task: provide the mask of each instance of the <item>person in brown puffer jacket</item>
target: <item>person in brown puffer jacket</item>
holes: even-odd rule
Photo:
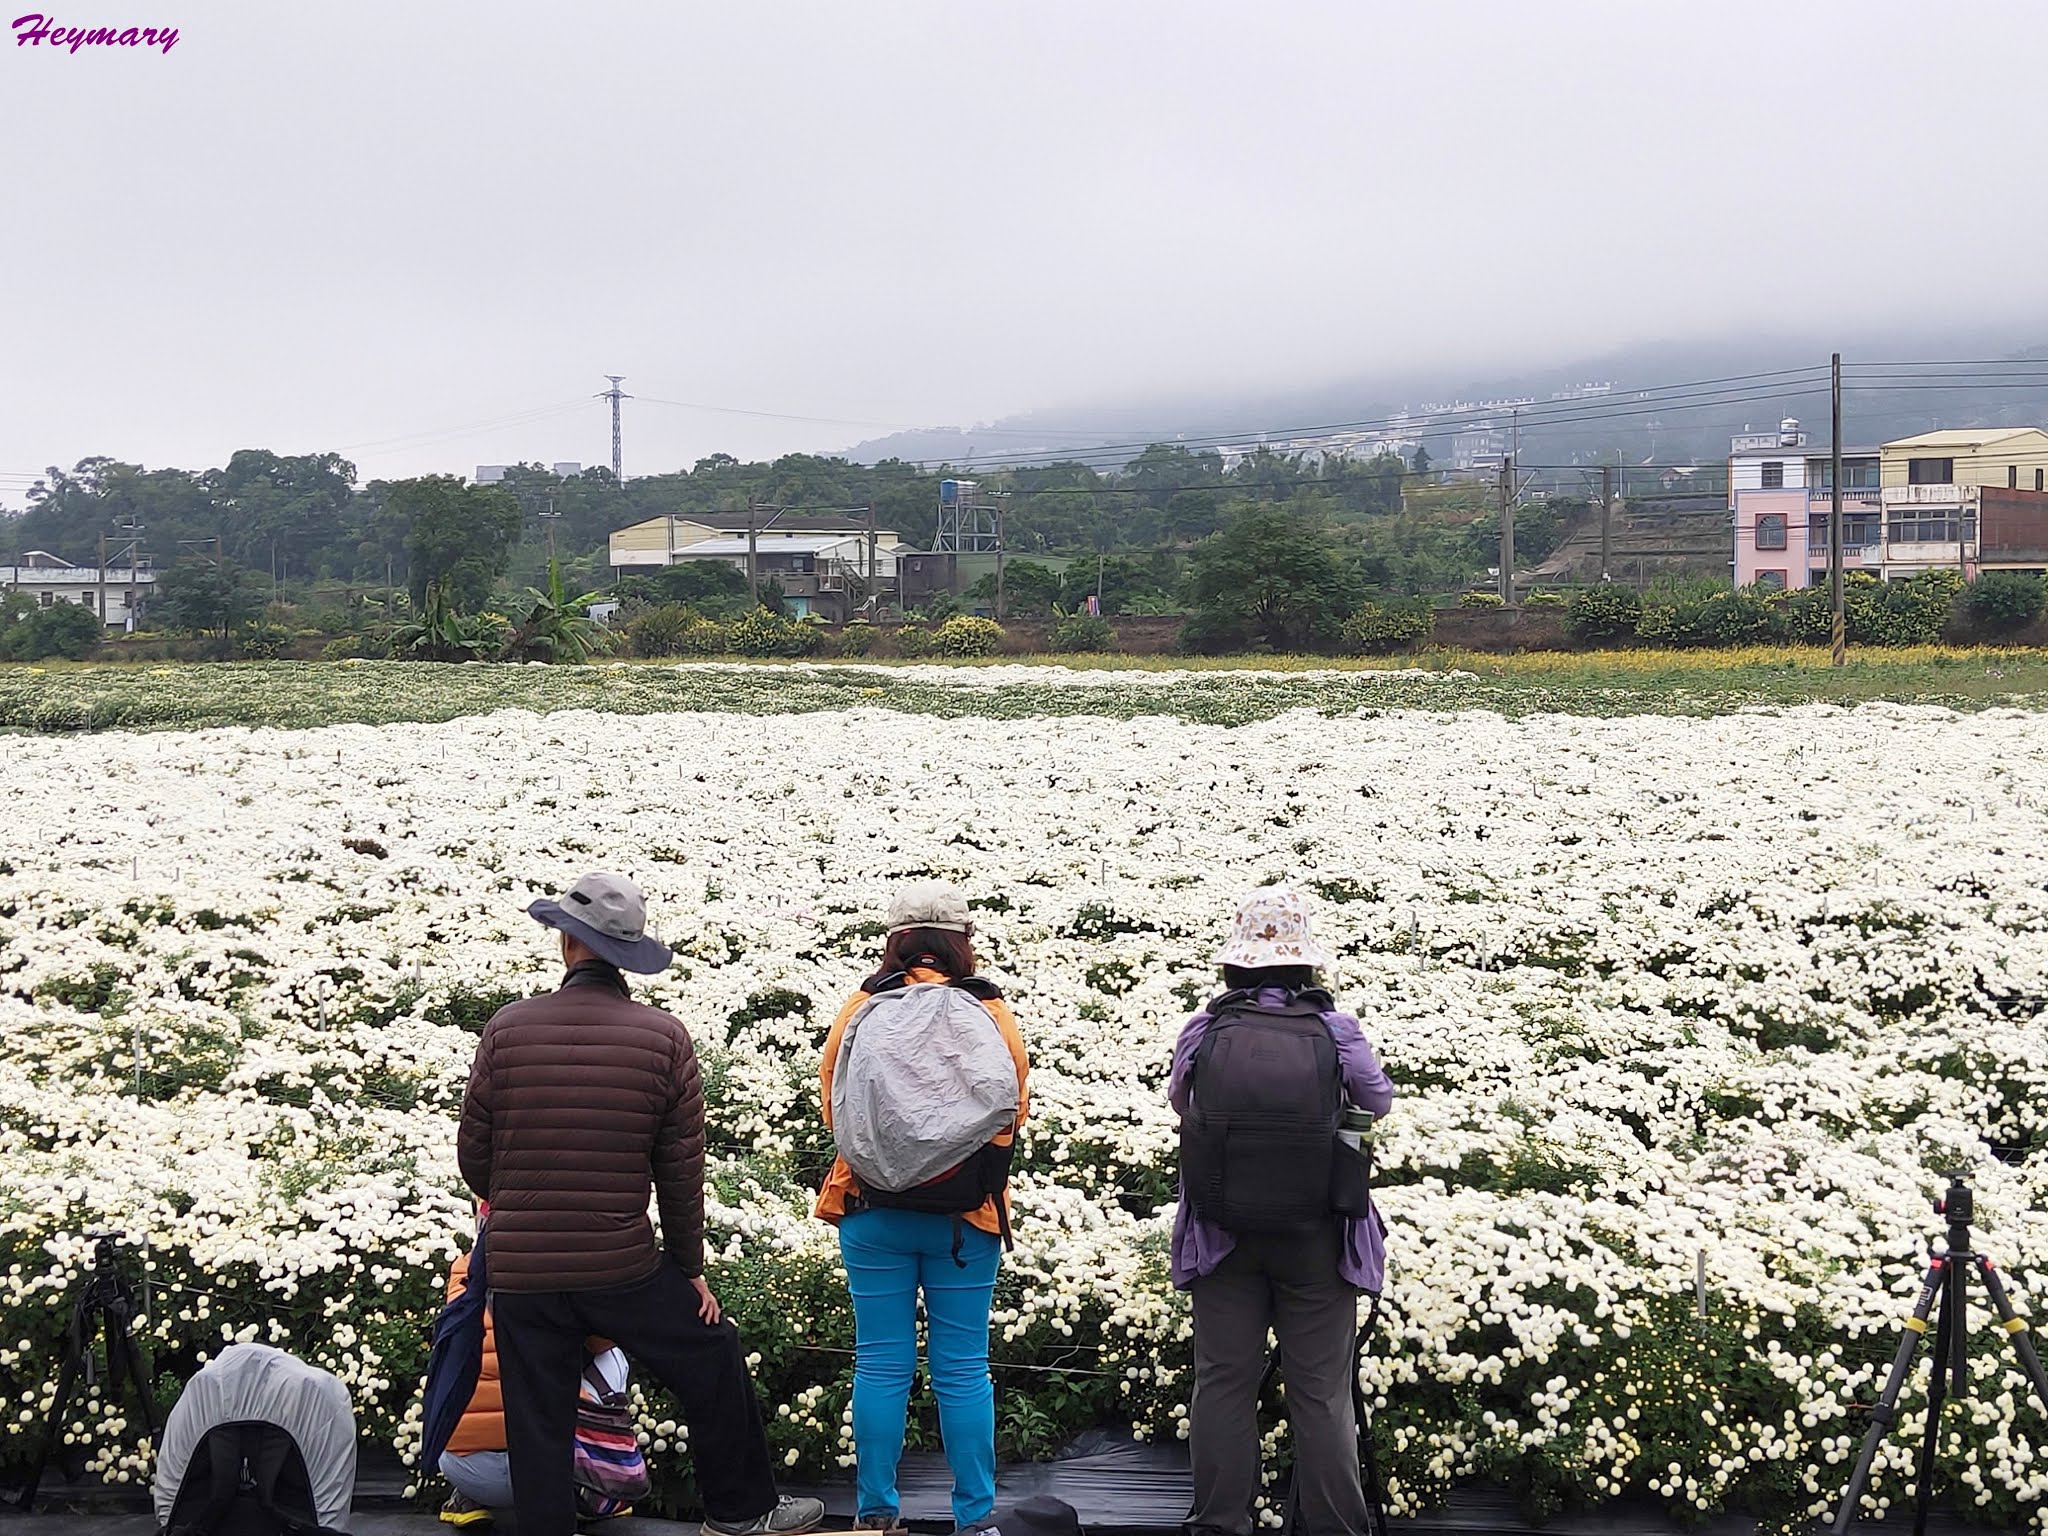
[[[533,902],[528,914],[557,932],[566,973],[559,991],[509,1004],[489,1021],[476,1051],[458,1131],[458,1161],[464,1180],[491,1207],[487,1255],[515,1513],[519,1536],[572,1536],[576,1518],[572,1447],[584,1339],[594,1333],[612,1339],[673,1393],[683,1414],[709,1536],[797,1536],[823,1519],[821,1501],[778,1498],[761,1413],[739,1337],[704,1278],[704,1107],[700,1074],[690,1038],[676,1018],[631,999],[623,972],[657,973],[669,966],[671,950],[645,934],[645,900],[630,879],[603,873],[583,876],[561,899]],[[661,1215],[664,1252],[647,1217],[650,1186]]]

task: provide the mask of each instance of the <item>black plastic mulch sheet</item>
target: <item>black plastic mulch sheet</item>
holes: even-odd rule
[[[1050,1462],[1006,1465],[998,1469],[998,1511],[1033,1495],[1049,1495],[1073,1505],[1088,1532],[1174,1533],[1180,1530],[1192,1504],[1192,1482],[1186,1444],[1159,1445],[1137,1442],[1126,1433],[1098,1429],[1081,1435]],[[1442,1508],[1389,1522],[1399,1536],[1520,1536],[1541,1531],[1542,1536],[1678,1536],[1754,1536],[1756,1521],[1746,1516],[1724,1515],[1692,1527],[1680,1527],[1663,1508],[1651,1503],[1616,1503],[1591,1512],[1555,1516],[1536,1527],[1525,1518],[1508,1490],[1468,1484],[1454,1490]],[[932,1453],[906,1454],[898,1475],[903,1518],[921,1525],[950,1525],[951,1478],[942,1456]],[[782,1490],[825,1499],[832,1514],[850,1518],[856,1513],[854,1490],[846,1484]],[[1971,1524],[1939,1510],[1930,1517],[1928,1529],[1937,1536],[1998,1536],[1993,1527]],[[1896,1504],[1892,1525],[1900,1523]]]
[[[1136,1441],[1127,1433],[1088,1431],[1067,1446],[1050,1462],[1009,1464],[998,1468],[997,1505],[1000,1511],[1027,1497],[1046,1495],[1074,1506],[1084,1527],[1112,1530],[1174,1531],[1184,1522],[1192,1503],[1192,1482],[1185,1445],[1159,1446]],[[919,1523],[951,1523],[951,1476],[943,1457],[936,1453],[912,1453],[905,1456],[897,1474],[902,1518]],[[854,1489],[848,1484],[782,1488],[784,1492],[823,1498],[834,1515],[855,1515]]]

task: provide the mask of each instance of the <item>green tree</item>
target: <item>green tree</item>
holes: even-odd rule
[[[415,618],[394,628],[389,638],[389,654],[395,659],[446,662],[486,659],[497,654],[504,642],[503,623],[482,615],[470,615],[460,612],[445,581],[436,581],[428,586]]]
[[[33,661],[55,658],[82,660],[91,656],[99,646],[103,632],[99,617],[85,605],[57,602],[45,607],[38,606],[21,594],[9,592],[0,601],[0,660]]]
[[[1035,616],[1047,614],[1061,601],[1062,581],[1060,573],[1040,562],[1019,560],[1006,563],[1004,575],[1004,597],[1007,613],[1011,616]],[[965,595],[975,601],[992,604],[995,597],[995,579],[992,573],[984,576],[967,589]]]
[[[263,568],[276,552],[288,571],[308,577],[319,575],[350,576],[357,570],[361,511],[354,499],[355,467],[336,453],[283,457],[266,450],[244,449],[233,454],[225,468],[209,471],[199,478],[214,504],[224,555],[247,566]]]
[[[719,560],[686,560],[679,564],[621,578],[616,589],[621,600],[649,606],[680,605],[714,618],[736,617],[748,608],[745,572]]]
[[[2039,619],[2048,601],[2048,588],[2041,577],[2006,571],[1983,573],[1963,590],[1962,605],[1968,617],[1981,632],[1994,636],[2005,636],[2026,628]]]
[[[151,608],[157,621],[163,628],[225,638],[235,629],[257,618],[265,605],[266,593],[254,574],[231,562],[217,565],[209,561],[182,560],[160,574]]]
[[[508,565],[523,528],[518,499],[497,487],[469,485],[455,477],[442,475],[392,482],[385,485],[380,514],[405,528],[403,545],[409,564],[409,586],[416,605],[424,605],[429,588],[439,584],[456,611],[472,612],[482,608]]]
[[[1344,563],[1320,509],[1312,504],[1266,505],[1243,508],[1225,529],[1200,543],[1191,557],[1188,590],[1193,610],[1182,639],[1191,648],[1212,652],[1255,647],[1286,651],[1324,651],[1340,643],[1343,625],[1361,595],[1357,574]]]
[[[1416,477],[1426,476],[1430,471],[1432,462],[1425,445],[1419,443],[1412,458],[1410,468]]]
[[[507,638],[507,658],[562,664],[579,664],[598,652],[609,651],[614,643],[611,635],[588,616],[588,608],[600,595],[594,592],[571,598],[563,584],[559,563],[550,562],[545,589],[528,589],[522,613]]]

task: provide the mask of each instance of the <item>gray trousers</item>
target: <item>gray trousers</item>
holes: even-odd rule
[[[1195,1374],[1190,1441],[1195,1497],[1190,1529],[1201,1536],[1252,1536],[1251,1505],[1261,1486],[1257,1396],[1267,1359],[1267,1329],[1277,1335],[1295,1460],[1301,1536],[1364,1536],[1366,1516],[1351,1385],[1359,1292],[1338,1274],[1340,1227],[1335,1223],[1305,1234],[1247,1234],[1223,1263],[1189,1288],[1193,1307]]]

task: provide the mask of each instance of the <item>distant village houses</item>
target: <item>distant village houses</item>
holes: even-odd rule
[[[45,608],[61,603],[80,604],[100,616],[103,626],[131,631],[137,628],[160,575],[146,560],[138,566],[119,563],[103,568],[95,566],[77,566],[45,550],[32,550],[19,553],[13,566],[0,566],[0,585],[22,594]]]
[[[2048,430],[2026,427],[1953,429],[1924,433],[1874,446],[1844,445],[1842,452],[1843,567],[1890,580],[1944,567],[1971,579],[1984,570],[2048,572]],[[1729,482],[1734,541],[1732,567],[1735,584],[1798,589],[1828,580],[1834,445],[1811,442],[1796,419],[1786,419],[1777,432],[1738,436],[1731,441]]]

